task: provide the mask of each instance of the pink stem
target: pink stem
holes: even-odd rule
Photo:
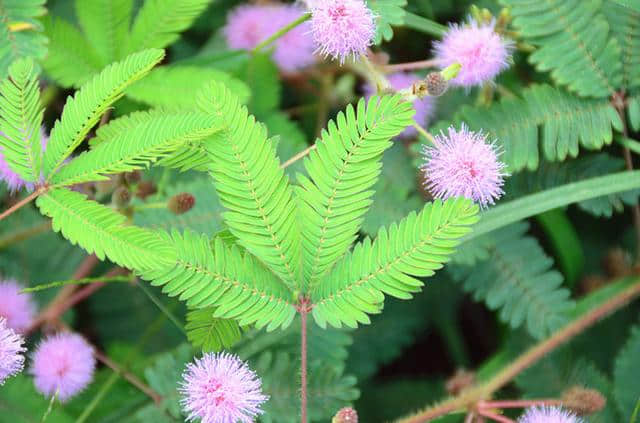
[[[478,414],[484,417],[486,417],[500,423],[515,423],[513,420],[504,416],[490,412],[486,410],[478,410]]]
[[[307,387],[307,321],[308,311],[305,304],[300,307],[301,323],[301,423],[307,423],[307,404],[308,398]]]
[[[515,408],[523,408],[535,406],[552,406],[561,405],[564,403],[560,400],[556,399],[535,399],[531,400],[515,400],[493,401],[489,401],[480,403],[478,407],[482,409],[492,409]]]

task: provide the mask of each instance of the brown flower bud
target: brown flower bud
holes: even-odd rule
[[[139,198],[144,199],[149,196],[154,194],[158,191],[152,181],[141,181],[137,186],[136,196]]]
[[[427,75],[425,81],[428,94],[435,97],[440,96],[445,93],[448,87],[448,83],[440,72],[432,72]]]
[[[445,388],[449,394],[455,396],[459,394],[466,389],[470,387],[474,384],[475,380],[475,373],[464,369],[458,369],[454,375],[446,381]]]
[[[606,404],[606,398],[601,393],[596,390],[578,386],[574,386],[563,392],[562,399],[565,406],[581,416],[593,414],[603,409]]]
[[[358,423],[358,416],[356,410],[351,407],[345,407],[340,409],[332,419],[332,423]]]
[[[167,206],[170,211],[177,215],[185,213],[193,208],[195,204],[195,198],[192,194],[188,193],[180,193],[170,198]]]
[[[124,178],[127,183],[127,184],[132,185],[137,184],[141,179],[142,175],[140,171],[136,170],[124,174]]]
[[[128,205],[131,199],[131,193],[126,187],[120,186],[113,191],[112,198],[112,202],[116,207],[120,208],[124,207]]]
[[[620,248],[613,248],[608,251],[603,259],[603,265],[608,275],[613,278],[619,278],[630,275],[631,271],[631,261],[625,251]]]

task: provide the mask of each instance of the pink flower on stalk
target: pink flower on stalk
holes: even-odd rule
[[[24,339],[20,335],[15,333],[6,323],[6,319],[0,318],[0,386],[4,383],[6,379],[22,371],[24,364],[24,358],[23,353],[27,350],[23,347]]]
[[[452,127],[448,128],[448,137],[443,132],[435,137],[434,146],[425,148],[426,163],[422,167],[426,177],[425,185],[435,198],[445,199],[452,197],[464,197],[472,200],[482,207],[492,204],[504,193],[501,187],[507,174],[504,170],[505,165],[498,160],[499,153],[494,144],[486,142],[486,136],[480,132],[472,132],[463,124],[459,132]]]
[[[229,48],[250,50],[282,28],[300,17],[305,12],[302,8],[292,5],[242,5],[237,7],[230,12],[224,34]],[[309,33],[311,28],[308,22],[304,22],[288,32],[274,43],[274,48],[273,58],[279,68],[285,71],[294,71],[310,65],[315,61],[313,40]]]
[[[24,187],[25,187],[29,190],[34,190],[34,184],[24,181],[20,175],[11,170],[4,157],[3,152],[3,147],[0,145],[0,180],[4,180],[8,186],[9,190],[13,192],[18,191]],[[42,127],[41,130],[40,135],[42,151],[45,151],[48,141],[48,137]],[[0,137],[6,136],[0,131]]]
[[[181,402],[184,409],[188,414],[187,421],[195,421],[200,419],[202,423],[251,423],[256,416],[263,413],[259,406],[269,398],[261,393],[261,382],[258,376],[241,360],[236,356],[225,353],[209,353],[187,365],[178,391],[183,395]]]
[[[89,385],[93,378],[96,363],[92,346],[82,336],[71,333],[60,333],[46,339],[39,345],[32,358],[32,365],[30,371],[33,376],[36,389],[44,395],[50,397],[56,394],[60,401],[64,402],[83,390]]]
[[[31,325],[36,311],[36,307],[31,294],[27,293],[21,293],[21,290],[25,287],[13,280],[0,281],[0,318],[4,318],[8,327],[19,333],[23,332]]]
[[[415,110],[414,118],[415,122],[422,126],[427,126],[431,117],[433,116],[435,99],[431,96],[427,96],[421,99],[417,99],[413,101],[413,106]],[[421,79],[419,76],[411,73],[400,72],[389,75],[387,78],[393,90],[398,91],[408,88]],[[401,138],[414,138],[417,134],[417,130],[413,127],[408,127],[398,136]],[[375,94],[375,89],[371,84],[367,84],[364,88],[365,93],[367,97]]]
[[[584,421],[571,413],[566,411],[559,407],[531,407],[518,419],[518,423],[581,423]]]
[[[372,43],[376,30],[373,13],[367,6],[363,0],[317,0],[311,4],[311,25],[313,38],[317,46],[317,51],[324,56],[330,56],[340,61],[341,65],[350,56],[363,55]]]
[[[434,51],[435,57],[442,69],[455,63],[461,63],[461,69],[456,77],[449,81],[452,85],[464,86],[468,88],[479,85],[487,81],[491,81],[500,73],[509,67],[509,62],[513,46],[513,42],[504,38],[494,31],[495,24],[479,24],[473,20],[466,26],[452,24],[441,41],[434,43]]]

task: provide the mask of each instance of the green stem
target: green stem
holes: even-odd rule
[[[475,225],[473,231],[463,239],[469,240],[479,236],[523,219],[531,217],[550,210],[578,202],[614,193],[628,191],[633,189],[640,188],[640,171],[625,171],[604,176],[587,179],[582,181],[563,185],[558,187],[524,197],[502,204],[482,213],[479,222]]]
[[[58,394],[58,393],[57,389],[55,393],[52,397],[48,405],[48,407],[43,416],[42,415],[41,423],[44,423],[52,411],[54,403],[57,398]]]
[[[432,20],[417,15],[410,12],[406,12],[404,26],[427,34],[432,35],[438,38],[442,37],[448,29],[445,25],[440,24]]]
[[[26,293],[35,292],[47,289],[63,286],[70,285],[89,284],[101,282],[131,282],[135,276],[129,275],[127,276],[107,276],[92,278],[74,279],[62,281],[57,281],[45,284],[41,284],[33,287],[23,289],[21,292]]]
[[[255,55],[263,48],[268,46],[276,40],[283,36],[290,31],[304,22],[311,18],[311,13],[305,13],[294,21],[278,30],[278,31],[264,41],[259,44],[250,52]]]
[[[138,286],[145,294],[158,308],[176,327],[180,332],[187,336],[187,334],[183,326],[177,318],[150,290],[141,283],[137,283]]]
[[[617,136],[613,139],[617,142],[631,151],[637,154],[640,154],[640,142],[637,141],[627,137],[621,136]]]
[[[106,382],[102,385],[100,389],[85,408],[83,410],[80,416],[76,419],[76,423],[84,423],[89,416],[112,387],[116,383],[120,377],[120,374],[116,372],[112,372]]]

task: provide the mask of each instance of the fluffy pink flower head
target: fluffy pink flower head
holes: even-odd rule
[[[464,197],[472,200],[482,207],[492,204],[503,194],[502,186],[507,175],[504,171],[505,165],[498,160],[499,155],[494,144],[486,143],[486,136],[480,132],[469,131],[463,124],[458,132],[452,126],[448,130],[448,136],[443,133],[436,136],[434,146],[425,148],[426,163],[422,167],[426,177],[425,184],[434,197],[444,199],[451,197]]]
[[[252,49],[272,35],[281,28],[296,20],[304,13],[303,9],[294,5],[241,5],[232,10],[228,17],[227,25],[224,29],[224,34],[229,47],[235,49]],[[276,41],[273,57],[279,68],[285,71],[294,71],[305,67],[315,62],[313,40],[310,34],[310,26],[308,22],[304,22],[288,32]]]
[[[451,25],[441,41],[434,43],[435,49],[435,58],[439,61],[439,66],[443,69],[455,63],[461,63],[461,69],[456,77],[449,82],[453,85],[468,87],[480,85],[487,81],[491,81],[500,73],[509,67],[510,54],[513,48],[513,42],[505,39],[494,31],[494,24],[479,24],[473,19],[467,26]]]
[[[261,382],[257,375],[241,360],[236,356],[225,353],[209,353],[192,363],[188,364],[183,375],[183,381],[180,385],[179,390],[183,397],[181,401],[184,409],[188,414],[187,421],[195,421],[199,419],[203,423],[251,423],[256,416],[263,413],[259,406],[269,398],[261,393]]]
[[[559,407],[531,407],[518,419],[518,423],[582,423],[583,420],[568,412]]]
[[[313,3],[311,7],[312,16],[311,21],[311,27],[313,38],[317,46],[317,52],[325,56],[331,56],[342,64],[348,57],[363,54],[371,44],[375,34],[375,25],[374,16],[363,0],[318,0]]]
[[[49,398],[57,393],[60,402],[66,401],[87,387],[92,380],[96,363],[92,346],[81,336],[73,333],[60,333],[46,339],[39,345],[32,358],[32,365],[30,371],[33,376],[36,389]]]
[[[422,126],[427,126],[431,117],[433,116],[434,108],[434,97],[428,96],[423,98],[414,100],[413,105],[415,111],[414,118],[415,122]],[[420,77],[414,74],[402,72],[390,74],[387,78],[393,90],[398,91],[408,88],[421,79]],[[408,127],[398,136],[401,138],[414,138],[417,134],[417,130],[413,127]],[[375,89],[371,84],[367,84],[364,88],[365,93],[367,97],[375,94]]]
[[[11,170],[5,159],[2,151],[3,147],[0,146],[0,180],[3,180],[8,186],[11,191],[15,192],[25,187],[30,190],[34,190],[34,185],[23,180],[21,176]],[[42,150],[44,151],[48,142],[48,137],[42,127],[40,135]],[[0,131],[0,137],[5,136]]]
[[[7,326],[17,332],[22,333],[31,325],[36,311],[36,307],[31,294],[27,293],[20,293],[24,287],[13,280],[7,280],[5,281],[0,281],[0,318],[6,319]]]
[[[23,346],[24,340],[21,336],[15,333],[11,328],[7,326],[5,319],[0,318],[0,386],[4,383],[6,379],[22,371],[24,364],[24,358],[23,354],[26,350]]]

